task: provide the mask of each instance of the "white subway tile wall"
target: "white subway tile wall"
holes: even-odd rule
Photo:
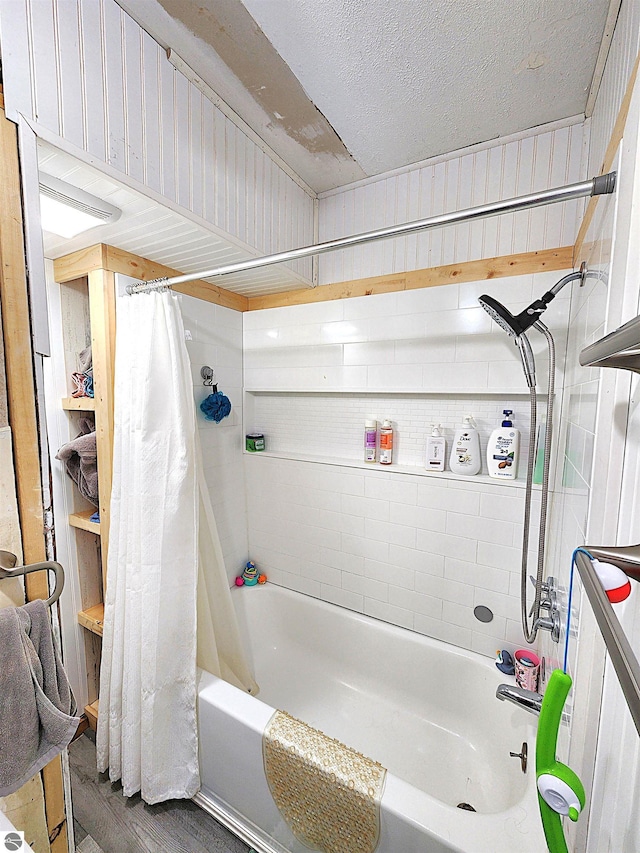
[[[511,338],[497,327],[478,303],[477,297],[486,291],[503,302],[515,314],[548,289],[564,274],[559,271],[380,295],[248,312],[244,316],[244,382],[249,391],[312,391],[437,392],[454,395],[527,393],[516,347]],[[564,368],[570,289],[565,288],[549,308],[544,318],[556,337],[559,369]],[[532,343],[538,359],[539,388],[544,389],[546,349],[542,335],[532,333]]]
[[[439,479],[427,482],[412,475],[376,469],[372,471],[247,453],[245,463],[251,559],[269,576],[269,581],[493,657],[497,649],[519,647],[519,592],[521,519],[525,492],[498,483],[474,482],[471,492],[466,482]],[[490,623],[479,622],[472,612],[477,605],[487,605],[495,615]],[[500,507],[508,507],[508,518],[495,519]],[[540,501],[534,496],[534,522]]]
[[[563,276],[556,272],[244,313],[245,430],[265,432],[268,450],[288,458],[245,456],[250,552],[272,581],[491,656],[500,647],[512,650],[521,645],[519,591],[524,490],[483,478],[453,479],[424,472],[425,445],[430,423],[443,423],[449,451],[454,427],[468,411],[476,417],[484,457],[488,436],[508,407],[523,435],[519,477],[524,479],[529,428],[529,400],[516,347],[477,304],[477,296],[488,291],[516,313]],[[391,418],[396,428],[395,462],[406,470],[363,465],[363,426],[368,417]],[[558,342],[558,386],[562,384],[570,295],[567,287],[546,314]],[[494,610],[493,622],[481,623],[472,610],[482,603]],[[546,370],[539,334],[535,336],[540,378]]]
[[[344,394],[336,396],[292,392],[286,395],[248,395],[247,407],[253,410],[246,420],[247,432],[264,432],[267,451],[328,458],[335,461],[348,460],[363,461],[364,453],[363,441],[365,420],[374,417],[381,423],[388,417],[394,426],[394,464],[425,468],[426,441],[431,432],[430,424],[442,424],[447,442],[447,467],[455,428],[467,413],[472,413],[480,436],[483,472],[487,473],[486,448],[491,431],[501,422],[503,408],[511,409],[525,447],[528,440],[530,421],[528,397],[467,397],[463,399],[450,395],[414,397],[410,399],[401,396]],[[522,457],[518,475],[524,479],[526,460]]]
[[[180,302],[187,339],[186,343],[191,362],[197,420],[202,448],[205,475],[220,537],[227,574],[231,583],[243,568],[248,552],[246,503],[242,458],[244,439],[242,411],[243,404],[242,381],[242,313],[184,295],[180,295]],[[219,423],[206,420],[198,406],[212,390],[203,386],[200,370],[205,364],[214,370],[218,389],[228,397],[232,405],[231,414]]]

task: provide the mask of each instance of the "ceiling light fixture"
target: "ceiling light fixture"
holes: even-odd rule
[[[39,177],[41,216],[41,225],[44,230],[66,238],[71,238],[92,228],[114,222],[120,217],[121,211],[112,205],[66,182],[43,173]]]

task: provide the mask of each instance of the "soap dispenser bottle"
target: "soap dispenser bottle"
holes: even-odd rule
[[[455,473],[467,475],[475,475],[480,471],[481,465],[480,446],[478,433],[473,424],[473,415],[465,415],[462,423],[456,428],[450,457],[450,470]]]
[[[431,436],[427,438],[426,455],[426,462],[425,466],[427,470],[438,471],[444,471],[445,463],[446,445],[446,441],[441,432],[442,424],[432,425]]]
[[[513,425],[511,418],[512,410],[503,410],[503,419],[500,427],[493,430],[487,448],[487,460],[488,472],[491,477],[499,479],[515,479],[517,475],[517,468],[520,433]]]

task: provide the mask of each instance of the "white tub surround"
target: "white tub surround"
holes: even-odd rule
[[[262,736],[275,708],[282,709],[389,768],[382,798],[379,853],[453,853],[538,853],[545,848],[537,807],[533,763],[523,775],[519,761],[509,756],[526,742],[533,756],[535,732],[531,716],[494,698],[496,687],[505,677],[479,656],[269,584],[260,588],[234,590],[233,597],[261,692],[260,701],[203,672],[200,682],[199,709],[202,790],[195,798],[260,851],[302,853],[308,850],[293,837],[272,800],[263,769]],[[474,806],[475,813],[456,808],[462,802]]]

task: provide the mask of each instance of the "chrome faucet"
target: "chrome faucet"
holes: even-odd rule
[[[542,694],[524,689],[510,684],[502,683],[497,688],[496,693],[496,697],[501,700],[507,700],[517,705],[530,713],[538,715],[540,712],[543,698]]]

